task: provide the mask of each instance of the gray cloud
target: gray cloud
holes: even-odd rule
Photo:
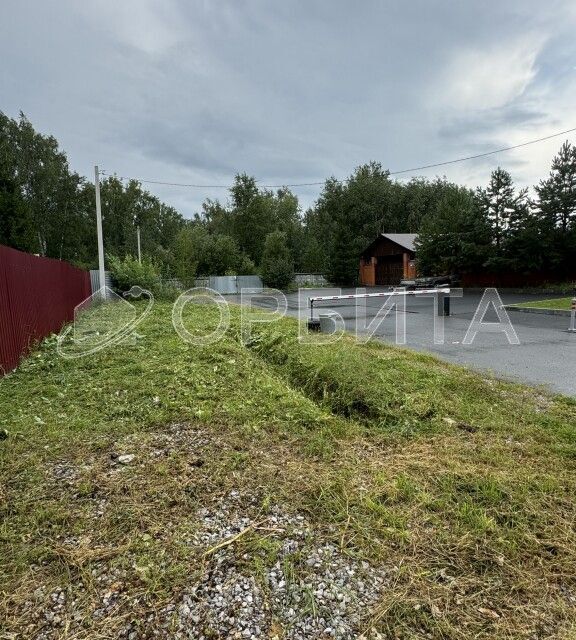
[[[491,109],[478,113],[474,113],[456,116],[448,123],[441,125],[438,129],[438,135],[446,139],[460,141],[467,138],[472,152],[481,153],[493,148],[493,144],[482,143],[482,137],[497,132],[520,125],[531,125],[536,126],[548,124],[550,116],[546,112],[528,108],[511,106],[505,109]],[[502,146],[506,146],[504,140]]]
[[[471,155],[575,126],[571,109],[576,97],[576,45],[573,38],[576,14],[570,1],[513,0],[488,6],[484,1],[428,0],[353,3],[294,0],[288,3],[166,0],[97,0],[92,3],[4,0],[0,33],[0,109],[13,116],[23,109],[38,129],[56,135],[77,171],[89,176],[95,162],[120,175],[187,183],[228,184],[236,172],[252,173],[263,183],[311,182],[333,175],[344,178],[359,164],[374,158],[394,170]],[[511,167],[518,182],[529,184],[547,172],[550,160],[561,139],[500,157],[423,172],[427,175],[440,174],[473,185],[485,182],[496,163]],[[205,197],[227,197],[221,189],[193,190],[153,186],[149,189],[191,216]],[[306,207],[317,196],[319,189],[301,188],[296,190]]]

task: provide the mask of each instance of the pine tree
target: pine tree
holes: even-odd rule
[[[329,281],[339,286],[354,286],[357,284],[359,272],[359,257],[362,246],[358,246],[358,240],[352,229],[340,224],[336,230],[328,266],[328,277]],[[368,244],[365,240],[363,246]]]
[[[417,254],[418,270],[421,275],[456,274],[471,273],[482,267],[489,258],[492,250],[490,229],[486,219],[479,212],[479,203],[473,192],[462,187],[446,194],[437,204],[435,210],[422,221],[417,240]]]
[[[562,146],[559,152],[554,158],[550,175],[546,180],[542,180],[536,188],[538,196],[538,208],[542,221],[551,228],[559,228],[564,235],[576,222],[576,148],[566,141]]]
[[[512,236],[525,228],[526,224],[532,219],[533,203],[529,196],[528,188],[523,188],[515,195],[512,206],[509,212],[506,227],[507,235]]]
[[[482,203],[485,217],[489,223],[492,230],[493,238],[497,251],[501,248],[506,231],[509,227],[511,218],[513,218],[516,211],[517,200],[511,175],[505,170],[499,167],[491,174],[490,182],[486,190],[479,190],[479,196]]]

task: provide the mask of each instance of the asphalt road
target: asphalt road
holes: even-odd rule
[[[419,351],[432,352],[444,360],[490,372],[498,377],[527,383],[553,391],[576,397],[576,334],[567,333],[569,317],[516,313],[508,314],[520,344],[510,344],[504,331],[490,332],[488,327],[481,327],[472,344],[462,344],[481,299],[481,292],[464,290],[463,297],[451,299],[451,316],[444,319],[444,344],[434,344],[434,303],[432,299],[407,297],[405,311],[392,311],[376,329],[373,336],[386,342],[395,343],[397,314],[402,313],[406,321],[406,347]],[[358,322],[360,326],[359,333],[366,334],[365,328],[376,315],[386,298],[369,298],[361,302],[366,306],[355,308],[355,301],[333,301],[316,303],[317,312],[335,311],[342,316],[346,330],[354,332]],[[308,289],[300,292],[300,306],[298,293],[287,295],[287,315],[299,317],[305,319],[308,315],[308,297],[338,294],[338,289]],[[499,290],[503,305],[558,296],[514,294]],[[252,300],[254,305],[274,309],[277,301],[269,297]],[[490,306],[484,318],[485,323],[498,321],[494,308]],[[353,289],[343,289],[341,294],[354,293]],[[386,289],[370,288],[369,294]]]

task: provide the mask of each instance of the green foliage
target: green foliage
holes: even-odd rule
[[[372,162],[357,168],[352,176],[343,183],[333,178],[326,181],[324,188],[314,208],[308,212],[305,219],[307,243],[313,238],[325,256],[321,261],[331,282],[343,285],[353,285],[357,282],[360,253],[381,233],[386,232],[418,232],[420,224],[433,213],[439,201],[447,194],[460,189],[457,185],[439,179],[431,181],[416,178],[405,184],[391,180],[387,171],[383,170],[379,163]],[[310,254],[305,252],[308,262]]]
[[[485,264],[491,251],[490,236],[490,228],[486,220],[481,214],[479,203],[473,192],[465,188],[459,188],[445,194],[438,202],[433,213],[423,220],[417,241],[417,252],[418,270],[422,275],[445,274],[456,274],[472,272],[480,265]]]
[[[177,234],[172,245],[172,261],[174,273],[177,279],[179,279],[186,288],[193,286],[199,261],[199,250],[195,243],[196,235],[194,226],[188,225]]]
[[[84,188],[83,180],[69,169],[65,154],[59,150],[55,137],[38,134],[22,113],[17,121],[0,112],[0,189],[3,193],[0,199],[0,216],[3,220],[2,237],[10,244],[24,250],[55,258],[64,258],[75,261],[85,260],[88,256],[87,219],[79,205],[82,200],[81,195]]]
[[[187,286],[192,286],[196,275],[220,275],[233,274],[250,275],[256,272],[255,266],[248,256],[242,253],[235,239],[228,235],[220,233],[210,233],[205,224],[197,221],[189,224],[177,235],[172,247],[174,270],[177,278]]]
[[[240,250],[237,243],[233,237],[226,235],[206,236],[201,258],[199,272],[205,275],[224,275],[227,273],[236,273],[238,267],[241,261],[241,257]]]
[[[547,247],[547,254],[543,255],[541,260],[549,269],[560,273],[573,272],[576,252],[576,147],[566,141],[553,161],[550,176],[536,187],[537,199],[535,215],[538,222],[538,229],[542,242]]]
[[[10,179],[0,178],[0,244],[8,245],[14,248],[26,251],[35,246],[33,227],[30,217],[27,214],[27,210],[14,181]]]
[[[357,280],[360,253],[374,238],[379,232],[390,225],[396,225],[395,211],[387,207],[393,197],[394,186],[387,174],[378,163],[371,163],[357,168],[354,173],[344,184],[333,178],[327,180],[313,212],[309,216],[309,220],[317,230],[315,236],[318,243],[326,247],[327,254],[328,278],[336,284],[355,284]]]
[[[525,274],[542,271],[551,279],[560,279],[573,270],[576,251],[576,148],[566,141],[553,161],[550,175],[536,187],[536,202],[531,202],[526,189],[516,189],[510,174],[500,167],[492,173],[488,186],[472,195],[469,191],[444,179],[415,178],[407,182],[395,181],[377,161],[361,165],[344,181],[328,178],[316,202],[302,217],[298,199],[289,189],[260,189],[254,177],[238,173],[230,190],[229,204],[207,199],[193,221],[186,221],[176,210],[163,204],[134,180],[125,182],[112,175],[100,180],[105,251],[120,258],[137,254],[136,227],[140,228],[143,254],[155,264],[162,277],[176,277],[189,287],[197,274],[253,273],[265,267],[270,275],[271,257],[264,255],[266,239],[275,232],[283,233],[289,257],[276,267],[287,273],[292,270],[323,273],[337,285],[356,284],[360,254],[381,232],[420,234],[419,263],[422,272],[473,271],[511,272]],[[55,138],[37,133],[23,114],[15,120],[0,112],[0,243],[45,256],[67,260],[85,268],[96,267],[97,261],[93,184],[72,171]]]
[[[156,266],[147,258],[143,258],[141,263],[134,257],[128,255],[123,258],[119,258],[115,256],[108,256],[108,264],[114,286],[122,293],[127,291],[133,286],[139,286],[152,292],[158,291],[160,283],[160,277]]]
[[[285,289],[292,282],[294,275],[294,267],[288,246],[286,240],[286,235],[280,231],[274,231],[266,237],[261,267],[261,274],[264,284],[269,287],[280,289]]]
[[[257,274],[256,266],[252,260],[247,256],[243,254],[240,258],[238,265],[237,272],[238,275],[253,275]]]
[[[327,272],[328,262],[328,257],[325,247],[320,243],[316,237],[307,234],[302,256],[301,265],[302,271],[306,273],[318,273],[323,274]]]
[[[576,252],[576,152],[569,143],[565,143],[553,162],[551,175],[536,188],[538,199],[536,204],[529,199],[527,189],[516,190],[510,174],[499,167],[492,174],[487,188],[477,190],[475,197],[461,189],[454,191],[454,197],[442,198],[433,213],[422,220],[418,242],[418,265],[422,273],[454,272],[463,273],[489,271],[493,273],[511,273],[526,275],[538,272],[545,273],[548,278],[561,280],[574,269],[573,256]]]
[[[230,190],[231,202],[227,207],[217,201],[209,200],[204,201],[202,215],[195,218],[197,254],[197,273],[204,275],[222,275],[228,273],[251,275],[262,267],[264,249],[267,236],[276,231],[284,233],[292,264],[300,264],[302,252],[304,232],[297,197],[284,187],[275,193],[269,190],[258,188],[255,179],[245,174],[238,174]]]
[[[97,266],[94,185],[70,170],[66,156],[59,148],[55,138],[38,133],[22,113],[17,121],[0,112],[0,242],[19,249],[49,257],[67,260],[86,268]],[[163,272],[169,271],[170,259],[168,248],[184,222],[181,215],[141,188],[138,182],[130,181],[125,185],[116,177],[109,177],[101,181],[101,192],[104,236],[107,252],[121,257],[136,253],[136,225],[140,226],[143,253],[161,265]]]
[[[514,216],[519,198],[515,193],[511,174],[499,167],[492,172],[489,184],[486,189],[477,191],[483,210],[484,217],[490,225],[494,242],[498,251],[500,250],[505,232]]]
[[[551,228],[559,228],[562,233],[567,233],[570,228],[576,226],[576,147],[566,141],[553,161],[550,175],[546,180],[542,180],[536,188],[538,196],[538,207],[543,220]]]
[[[170,275],[173,258],[170,253],[170,248],[175,238],[184,225],[183,218],[176,210],[161,203],[158,199],[142,189],[138,181],[132,180],[125,185],[114,176],[101,180],[101,196],[103,216],[103,230],[107,251],[114,255],[123,256],[137,254],[137,242],[136,225],[140,226],[142,253],[158,264],[163,274]],[[93,186],[89,184],[90,196],[90,213],[94,202]]]
[[[156,299],[162,301],[166,301],[173,302],[179,297],[182,292],[182,289],[169,282],[165,282],[161,281],[155,288],[153,293]]]
[[[231,189],[233,200],[233,208],[230,213],[231,233],[250,259],[257,263],[261,262],[266,235],[276,229],[274,210],[275,204],[273,195],[266,191],[261,192],[257,189],[253,178],[248,178],[245,174],[236,178],[236,183]]]
[[[332,244],[328,265],[328,277],[329,281],[337,285],[350,286],[358,284],[359,244],[355,237],[352,229],[344,225],[340,225],[337,229]]]

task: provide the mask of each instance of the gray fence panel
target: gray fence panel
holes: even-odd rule
[[[229,294],[236,294],[237,292],[236,276],[210,276],[209,281],[209,287],[220,293],[224,295]]]
[[[98,291],[101,287],[99,281],[100,280],[99,275],[99,270],[90,270],[90,274],[91,288],[92,294]],[[112,285],[111,276],[109,271],[105,271],[105,286],[111,289]]]
[[[249,275],[245,276],[237,276],[237,287],[239,294],[242,289],[261,290],[263,289],[263,284],[260,276],[254,275]]]
[[[323,274],[313,273],[295,273],[294,280],[297,285],[310,285],[319,287],[326,286],[328,282]]]
[[[211,276],[208,278],[197,278],[195,282],[195,286],[200,287],[208,287],[218,292],[223,295],[231,294],[240,294],[242,289],[249,289],[259,291],[263,290],[263,284],[261,278],[257,276],[248,275],[244,276]]]

